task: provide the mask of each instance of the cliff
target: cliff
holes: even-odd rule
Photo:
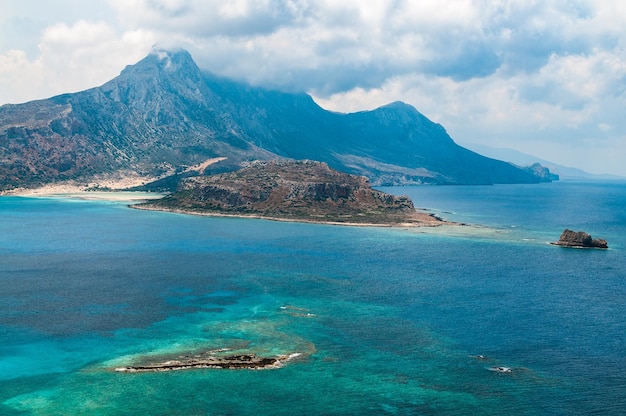
[[[558,175],[551,172],[548,168],[544,166],[539,163],[534,163],[530,165],[521,168],[541,179],[542,182],[546,182],[557,181],[560,179]]]
[[[434,216],[416,211],[411,200],[405,196],[398,197],[372,189],[367,178],[339,172],[330,168],[326,163],[310,161],[278,161],[264,162],[256,161],[237,171],[209,176],[202,176],[184,179],[175,193],[163,199],[136,206],[145,209],[159,209],[201,214],[244,216],[286,220],[349,224],[404,225],[438,225],[444,223]]]

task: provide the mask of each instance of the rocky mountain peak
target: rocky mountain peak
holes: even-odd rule
[[[150,54],[136,64],[127,66],[118,77],[105,84],[101,87],[104,92],[112,93],[114,97],[131,105],[131,101],[144,101],[160,91],[167,92],[198,102],[206,101],[204,95],[208,93],[202,72],[195,63],[189,53],[184,50],[167,50],[154,48]],[[124,100],[125,95],[128,100]]]
[[[185,120],[188,116],[179,114],[182,112],[204,110],[215,106],[215,96],[207,85],[202,72],[187,51],[181,49],[177,50],[170,50],[154,48],[146,57],[134,65],[128,66],[122,71],[120,75],[99,88],[99,92],[106,96],[101,101],[108,99],[121,104],[127,108],[140,114],[143,119],[162,124],[168,120],[179,119]]]
[[[157,58],[157,62],[160,68],[165,71],[170,72],[182,71],[186,72],[190,70],[194,71],[199,70],[195,62],[189,53],[183,49],[166,49],[155,47],[151,51],[148,57],[153,56]]]
[[[332,168],[366,176],[376,185],[430,183],[527,183],[541,180],[534,174],[503,162],[485,158],[456,145],[441,125],[432,122],[410,105],[396,102],[375,110],[349,114],[332,113],[321,108],[306,93],[294,94],[264,89],[202,72],[186,50],[154,48],[150,54],[136,64],[125,68],[120,75],[100,87],[19,105],[0,107],[0,170],[0,190],[64,180],[88,181],[98,175],[127,171],[145,177],[161,177],[186,171],[188,167],[219,157],[222,162],[211,169],[212,173],[235,169],[249,160],[285,158],[322,160]]]
[[[411,105],[406,103],[402,101],[395,101],[388,104],[379,107],[379,109],[390,109],[396,111],[402,111],[412,113],[419,113],[417,109]]]
[[[133,65],[128,65],[120,74],[122,77],[148,73],[159,74],[164,72],[170,74],[181,73],[188,74],[201,72],[192,57],[186,50],[180,49],[166,49],[154,47],[148,55],[140,61]]]

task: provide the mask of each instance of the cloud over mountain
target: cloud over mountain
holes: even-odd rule
[[[0,103],[23,101],[102,83],[116,74],[124,63],[139,60],[153,44],[188,48],[203,69],[259,85],[291,91],[308,91],[331,110],[350,111],[371,108],[398,99],[411,103],[448,128],[456,139],[537,152],[558,162],[626,174],[617,154],[626,154],[626,123],[616,109],[625,107],[624,80],[626,76],[626,4],[607,0],[549,0],[538,2],[511,0],[487,2],[473,0],[419,1],[396,0],[387,2],[290,0],[129,0],[95,0],[90,7],[75,1],[65,0],[21,14],[17,5],[4,5],[0,41]],[[598,153],[594,159],[584,150],[591,142]],[[34,28],[40,28],[39,36],[33,35]]]

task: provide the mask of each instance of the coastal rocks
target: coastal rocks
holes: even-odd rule
[[[491,371],[502,373],[510,373],[514,370],[513,369],[509,367],[499,366],[495,366],[493,367],[489,367],[488,370]]]
[[[486,367],[486,369],[493,372],[504,373],[509,373],[513,372],[513,368],[505,366],[497,365],[493,365],[495,366]],[[481,354],[477,355],[469,356],[471,357],[482,362],[489,361],[490,361],[490,358],[484,355]]]
[[[178,359],[146,363],[142,365],[118,367],[113,370],[119,372],[158,372],[182,370],[202,368],[225,369],[257,369],[280,368],[282,364],[295,358],[302,354],[296,353],[271,357],[260,357],[255,354],[242,354],[223,356],[215,355],[213,351],[207,353],[191,356],[184,356]]]
[[[567,247],[588,248],[600,248],[604,249],[608,248],[607,241],[602,239],[593,239],[590,235],[582,231],[576,232],[565,228],[558,241],[551,244]]]

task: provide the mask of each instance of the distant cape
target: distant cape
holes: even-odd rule
[[[220,162],[213,164],[202,173],[208,174],[233,170],[252,160],[305,159],[321,161],[338,170],[368,177],[373,185],[535,183],[546,179],[505,162],[484,157],[456,144],[441,125],[432,122],[410,105],[398,101],[371,111],[344,114],[323,110],[307,93],[293,94],[256,87],[201,71],[186,50],[171,51],[155,49],[141,61],[124,69],[119,76],[101,86],[84,91],[16,105],[3,105],[0,111],[0,190],[41,185],[60,181],[97,182],[102,177],[133,175],[149,180],[173,175],[209,159],[220,158]]]

